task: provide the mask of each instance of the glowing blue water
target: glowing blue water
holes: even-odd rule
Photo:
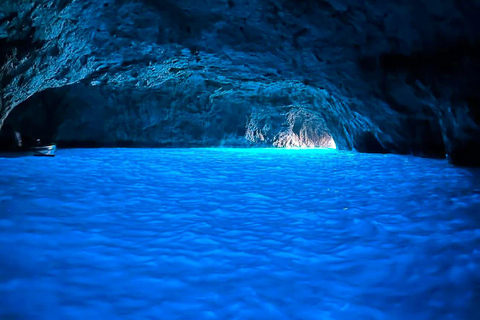
[[[61,150],[56,158],[0,159],[0,319],[303,319],[437,319],[480,319],[480,281],[480,172],[452,167],[443,161],[388,155],[370,155],[317,150],[277,150],[201,149],[195,150],[101,149],[97,150]]]

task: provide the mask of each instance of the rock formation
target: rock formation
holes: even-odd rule
[[[478,89],[480,64],[480,2],[473,0],[456,1],[412,0],[204,0],[3,0],[0,5],[0,125],[6,122],[53,137],[66,146],[87,145],[110,146],[122,145],[141,146],[246,146],[255,145],[294,146],[322,146],[334,140],[339,149],[355,149],[361,152],[389,152],[441,158],[446,156],[457,165],[480,165],[480,93]]]

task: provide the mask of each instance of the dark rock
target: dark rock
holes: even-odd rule
[[[480,93],[478,89],[480,66],[480,3],[474,0],[454,1],[413,0],[403,1],[314,0],[244,1],[209,0],[205,1],[167,0],[91,1],[5,0],[0,3],[0,123],[20,123],[29,116],[38,123],[38,134],[52,136],[66,145],[121,145],[196,146],[235,145],[317,146],[331,135],[339,148],[370,152],[391,152],[441,158],[447,155],[449,160],[460,165],[480,165],[477,153],[480,136]]]

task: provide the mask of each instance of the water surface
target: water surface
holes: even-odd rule
[[[444,161],[392,155],[373,155],[323,150],[230,149],[78,149],[59,151],[57,158],[36,158],[0,159],[0,319],[302,319],[389,319],[480,319],[480,171],[452,167]]]

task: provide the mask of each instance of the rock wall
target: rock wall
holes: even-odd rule
[[[309,92],[305,85],[288,85],[237,90],[227,87],[223,90],[215,84],[200,77],[189,77],[185,83],[172,82],[154,90],[145,90],[141,89],[129,92],[112,87],[76,85],[46,90],[34,96],[14,109],[5,123],[21,132],[27,137],[37,137],[43,140],[56,140],[60,146],[68,147],[133,146],[174,147],[223,146],[237,147],[262,146],[297,147],[334,147],[329,130],[321,112],[311,109],[311,100],[315,92]],[[317,92],[315,99],[319,100]]]
[[[249,145],[253,143],[283,146],[308,146],[322,143],[323,137],[332,136],[339,148],[370,152],[391,152],[433,157],[448,157],[454,163],[462,165],[480,165],[480,97],[477,74],[480,70],[480,2],[473,0],[456,1],[412,0],[379,1],[375,0],[207,0],[203,1],[183,0],[56,0],[4,0],[0,5],[0,125],[19,104],[26,110],[47,94],[62,98],[68,107],[58,109],[57,139],[73,144],[91,140],[102,145],[124,143],[154,145]],[[15,124],[24,113],[19,111],[8,120]]]

